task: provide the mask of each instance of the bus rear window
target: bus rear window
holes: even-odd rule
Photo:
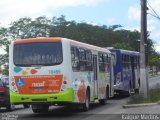
[[[14,46],[13,57],[13,61],[16,66],[29,66],[40,65],[44,66],[53,65],[61,64],[63,60],[62,49],[62,43],[60,42],[35,42],[37,43],[33,43],[15,44]]]

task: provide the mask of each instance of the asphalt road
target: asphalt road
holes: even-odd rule
[[[149,78],[149,87],[151,88],[156,87],[160,87],[160,75],[158,76],[157,76]]]
[[[67,120],[121,120],[126,118],[122,118],[127,114],[160,114],[160,105],[158,105],[146,107],[132,108],[124,109],[122,106],[126,104],[126,102],[131,98],[127,97],[118,97],[108,100],[107,104],[105,105],[100,105],[97,103],[91,104],[90,110],[87,112],[83,112],[79,109],[65,107],[61,107],[57,106],[50,107],[49,112],[45,114],[34,114],[31,109],[32,108],[26,108],[24,109],[22,105],[17,105],[14,111],[10,112],[5,109],[5,108],[0,110],[1,115],[0,118],[2,118],[2,120],[26,120]],[[157,86],[158,83],[160,83],[160,76],[155,77],[149,78],[149,84],[150,88],[153,87]],[[5,119],[8,118],[10,119]]]
[[[26,108],[24,109],[22,105],[17,105],[14,111],[10,112],[6,111],[6,109],[2,109],[1,111],[2,115],[6,117],[6,116],[13,115],[17,116],[19,120],[37,120],[35,119],[42,120],[48,120],[53,119],[58,120],[56,119],[65,120],[102,120],[106,120],[107,117],[107,120],[114,120],[122,116],[120,114],[123,112],[125,112],[125,109],[122,108],[122,104],[123,106],[129,98],[122,98],[116,97],[118,98],[115,98],[107,101],[109,102],[105,105],[100,105],[97,103],[91,104],[90,110],[87,112],[83,112],[79,109],[75,108],[62,107],[56,106],[58,107],[50,107],[49,112],[45,114],[34,114],[31,109],[32,108]],[[7,113],[7,115],[5,114]]]

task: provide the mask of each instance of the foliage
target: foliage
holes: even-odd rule
[[[113,47],[117,49],[119,49],[132,50],[133,51],[134,50],[131,46],[126,43],[116,43],[112,45],[114,46]]]
[[[7,75],[8,74],[8,70],[9,56],[9,47],[10,41],[8,40],[9,34],[8,29],[6,28],[2,28],[4,27],[0,28],[0,37],[1,35],[0,42],[0,48],[4,48],[3,49],[5,52],[5,54],[0,54],[0,66],[5,65],[6,67],[7,68],[3,71],[4,73],[3,74]]]
[[[150,55],[149,60],[149,65],[152,66],[157,66],[160,70],[160,54],[158,53],[154,53]]]
[[[30,18],[21,18],[17,21],[11,23],[11,27],[9,27],[9,31],[11,35],[12,39],[22,39],[27,38],[42,37],[47,37],[49,36],[50,26],[51,20],[50,20],[43,16],[39,17],[34,20],[33,20]]]
[[[160,88],[158,84],[156,88],[154,88],[150,89],[149,92],[148,96],[146,97],[145,98],[139,95],[132,97],[130,101],[128,101],[128,104],[132,104],[147,103],[151,103],[160,101],[160,98],[159,94],[160,92]]]
[[[124,30],[121,25],[116,25],[108,26],[104,25],[100,26],[96,25],[88,24],[84,22],[78,23],[74,21],[67,21],[65,17],[63,15],[58,18],[54,17],[51,19],[46,18],[45,16],[41,16],[34,19],[29,18],[25,17],[26,18],[21,18],[17,21],[13,21],[8,28],[0,28],[0,37],[1,35],[0,44],[1,42],[0,46],[4,48],[6,52],[6,54],[2,55],[0,55],[0,65],[7,64],[8,64],[9,43],[13,40],[18,39],[30,38],[39,37],[63,37],[72,39],[99,46],[102,47],[109,47],[113,46],[116,48],[126,49],[131,50],[139,51],[140,41],[139,43],[140,37],[140,32],[136,31]],[[146,46],[148,53],[150,59],[155,52],[153,48],[153,44],[152,40],[148,38],[147,41],[147,48]],[[155,63],[157,64],[154,59],[151,63]]]

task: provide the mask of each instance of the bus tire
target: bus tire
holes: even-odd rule
[[[138,81],[139,89],[140,87],[140,78]]]
[[[107,97],[108,91],[107,87],[106,90],[106,94],[105,92],[106,95],[104,99],[100,99],[99,102],[100,105],[105,105],[107,103],[107,99],[108,95]]]
[[[126,95],[127,97],[131,96],[131,82],[129,85],[129,90],[128,90]]]
[[[109,95],[110,91],[109,90],[110,88],[108,84],[106,89],[107,91],[106,90],[107,94],[107,99],[111,98],[110,97],[110,93]]]
[[[139,88],[138,88],[136,89],[135,90],[135,94],[139,94]]]
[[[84,112],[85,112],[89,110],[90,95],[89,90],[87,90],[86,93],[85,102],[82,106],[83,113]]]
[[[35,113],[43,113],[48,112],[49,108],[49,106],[47,105],[40,105],[36,104],[38,105],[32,105],[32,111]]]
[[[8,109],[6,110],[13,111],[15,109],[15,105],[13,104],[9,104],[11,103],[7,104],[6,108]]]

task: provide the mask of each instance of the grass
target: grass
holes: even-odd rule
[[[139,95],[132,96],[131,99],[126,103],[129,104],[133,104],[148,103],[154,103],[160,101],[160,87],[155,87],[157,88],[153,88],[149,90],[149,92],[148,97],[143,97]]]

